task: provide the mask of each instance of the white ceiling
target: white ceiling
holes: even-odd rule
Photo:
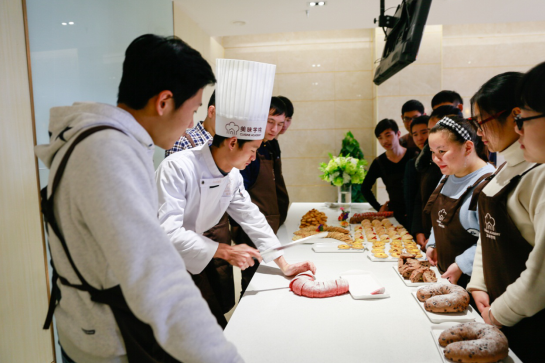
[[[277,33],[320,30],[374,28],[373,20],[380,13],[380,0],[326,0],[326,7],[309,7],[309,1],[301,0],[175,0],[190,18],[194,20],[202,29],[212,36]],[[494,23],[507,22],[540,21],[545,20],[545,0],[433,0],[427,24],[433,25],[446,24]],[[386,8],[395,7],[386,13],[391,15],[401,0],[385,0]],[[243,26],[232,24],[238,20],[247,23]],[[307,18],[306,10],[310,11]]]

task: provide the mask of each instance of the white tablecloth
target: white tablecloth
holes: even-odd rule
[[[344,270],[359,269],[373,272],[392,297],[386,299],[370,300],[355,300],[348,294],[332,298],[312,299],[295,295],[288,288],[290,279],[283,277],[274,263],[260,266],[229,322],[225,331],[227,338],[235,344],[240,353],[247,362],[408,362],[421,363],[442,361],[431,335],[431,323],[410,293],[417,289],[407,287],[392,268],[397,263],[389,262],[371,262],[367,257],[368,252],[360,253],[314,253],[311,244],[303,244],[285,250],[285,257],[289,263],[311,259],[317,266],[316,280],[336,279]],[[338,209],[326,208],[323,203],[293,203],[290,208],[286,223],[280,228],[278,235],[283,245],[290,242],[294,231],[298,230],[301,217],[313,207],[327,214],[329,225],[338,225],[337,219],[340,213]],[[367,204],[354,204],[351,214],[374,210]]]

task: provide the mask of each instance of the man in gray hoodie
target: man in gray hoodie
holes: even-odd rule
[[[157,217],[157,193],[155,185],[153,161],[154,145],[169,149],[192,121],[193,114],[201,104],[203,87],[216,82],[211,68],[201,55],[176,37],[161,37],[149,34],[134,40],[126,51],[117,106],[94,103],[76,103],[72,106],[51,108],[50,144],[36,146],[36,154],[51,171],[48,192],[49,196],[57,169],[67,150],[81,132],[101,124],[117,128],[99,131],[82,140],[71,154],[55,194],[53,208],[59,234],[48,231],[52,262],[60,278],[58,285],[62,296],[55,311],[60,344],[66,361],[101,363],[136,361],[141,362],[242,362],[234,346],[225,339],[222,331],[186,270],[184,262],[159,224]],[[148,332],[152,339],[141,346],[135,343],[142,332]],[[130,330],[135,320],[143,328]],[[154,355],[158,350],[164,351],[164,355]],[[133,315],[128,324],[126,315]]]

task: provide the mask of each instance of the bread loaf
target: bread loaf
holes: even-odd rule
[[[441,346],[446,348],[444,352],[445,357],[453,361],[465,363],[490,363],[505,359],[508,355],[508,341],[504,334],[496,327],[482,323],[473,322],[458,325],[443,331],[439,337],[438,341]]]
[[[456,312],[463,312],[468,308],[470,299],[468,292],[463,288],[457,285],[449,284],[441,284],[439,283],[421,287],[417,291],[417,297],[419,301],[424,302],[424,307],[426,311],[443,313]]]

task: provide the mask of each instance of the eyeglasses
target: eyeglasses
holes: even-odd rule
[[[503,110],[483,120],[479,121],[478,120],[477,118],[469,118],[468,120],[474,123],[475,124],[476,122],[476,126],[482,131],[482,125],[494,119],[496,119],[501,115],[507,111],[508,110]]]
[[[515,116],[515,122],[519,130],[519,131],[523,129],[523,125],[525,121],[527,121],[538,118],[545,117],[545,114],[542,114],[534,116],[523,118],[522,118],[521,114],[519,114]]]
[[[407,116],[403,116],[403,121],[406,122],[411,122],[420,116],[409,117]]]

